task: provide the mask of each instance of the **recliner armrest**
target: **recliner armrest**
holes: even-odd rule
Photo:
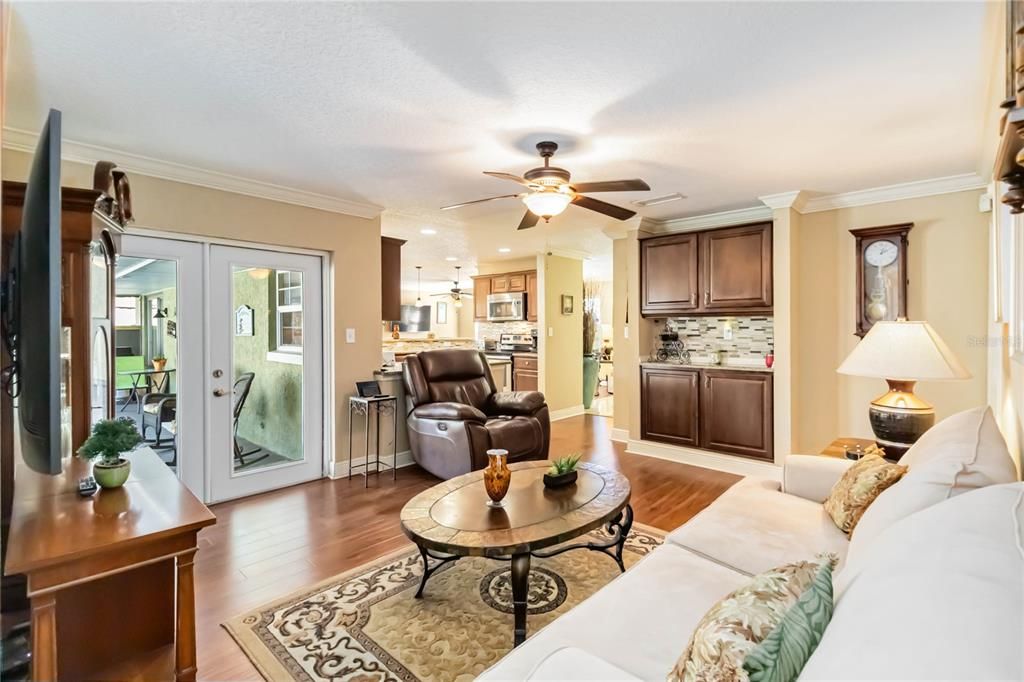
[[[487,406],[489,414],[497,416],[501,415],[520,416],[530,416],[546,404],[544,395],[537,391],[519,391],[515,392],[498,392],[493,394]]]
[[[786,457],[783,469],[783,492],[821,503],[827,499],[834,485],[855,461],[849,459],[813,455],[794,455]]]
[[[486,424],[487,417],[482,411],[470,405],[452,402],[439,402],[437,403],[428,403],[417,407],[411,412],[411,416],[425,419],[473,421]]]

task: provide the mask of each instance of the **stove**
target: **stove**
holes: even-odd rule
[[[511,357],[512,353],[521,352],[536,352],[537,348],[537,340],[535,334],[502,333],[499,338],[496,351],[492,354],[496,356]]]

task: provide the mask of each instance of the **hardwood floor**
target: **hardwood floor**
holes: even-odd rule
[[[199,678],[207,680],[243,680],[261,678],[220,624],[226,619],[288,593],[326,579],[408,544],[397,523],[400,509],[410,497],[438,481],[417,467],[399,469],[397,482],[384,475],[364,489],[362,479],[317,481],[262,495],[212,506],[218,524],[202,531],[195,569]],[[689,519],[740,478],[733,475],[647,457],[625,454],[622,445],[610,441],[611,418],[586,415],[552,423],[551,455],[581,451],[587,460],[623,471],[630,479],[636,521],[669,531]]]

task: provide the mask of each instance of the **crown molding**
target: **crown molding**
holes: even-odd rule
[[[93,164],[101,160],[115,161],[120,168],[133,173],[202,187],[368,219],[378,217],[384,209],[379,206],[344,199],[167,161],[105,147],[64,139],[62,143],[62,158],[70,161]],[[17,128],[3,127],[3,148],[32,153],[35,149],[39,134]]]
[[[809,198],[806,202],[801,213],[810,213],[910,199],[973,190],[984,190],[989,183],[977,173],[967,173],[958,175],[935,178],[868,189]]]
[[[701,215],[668,220],[659,220],[648,218],[644,218],[641,224],[641,230],[653,233],[683,232],[736,225],[768,219],[772,219],[772,211],[767,205],[746,208]]]
[[[760,201],[773,210],[786,209],[792,209],[799,213],[803,213],[808,200],[807,193],[803,190],[792,191],[758,197]]]

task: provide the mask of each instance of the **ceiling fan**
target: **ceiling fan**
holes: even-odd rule
[[[650,187],[645,181],[638,179],[575,183],[570,183],[570,174],[568,170],[550,165],[549,161],[559,146],[555,142],[541,141],[536,146],[545,165],[528,170],[522,177],[502,172],[484,171],[485,175],[510,180],[528,188],[527,192],[503,195],[446,206],[441,210],[447,210],[498,199],[511,198],[521,199],[526,205],[528,210],[518,226],[519,230],[533,228],[542,217],[547,222],[550,218],[563,212],[570,203],[621,220],[626,220],[636,215],[636,212],[583,195],[590,192],[635,191],[649,191]]]
[[[455,266],[456,272],[456,279],[452,281],[454,286],[447,293],[431,294],[435,297],[450,297],[456,308],[461,308],[463,304],[462,298],[467,297],[472,297],[471,291],[468,291],[460,286],[461,276],[461,266]]]

